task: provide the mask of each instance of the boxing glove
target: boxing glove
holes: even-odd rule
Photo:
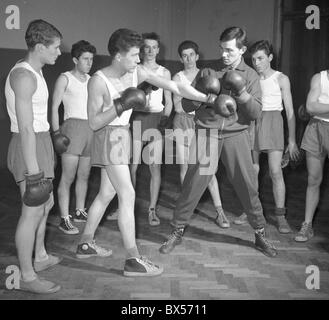
[[[159,89],[159,88],[145,81],[144,81],[138,85],[137,88],[143,91],[145,94],[146,95],[150,94],[153,91],[155,91]]]
[[[213,108],[216,114],[218,114],[223,117],[229,117],[235,113],[237,109],[237,106],[235,101],[231,96],[224,94],[220,94],[215,100],[213,104]]]
[[[66,152],[70,143],[70,139],[65,135],[59,132],[61,131],[57,130],[53,133],[53,142],[54,148],[56,153],[60,155],[65,152]]]
[[[310,120],[310,118],[311,118],[309,113],[308,113],[304,104],[302,104],[298,109],[298,116],[301,121],[305,121],[306,122]]]
[[[195,89],[203,93],[208,94],[213,94],[218,95],[220,92],[220,87],[221,89],[220,83],[218,79],[212,76],[203,76],[205,77],[201,77],[196,81],[195,88]]]
[[[26,188],[23,197],[23,201],[26,206],[33,207],[39,206],[47,202],[50,197],[50,193],[53,191],[52,180],[44,178],[44,172],[40,172],[36,174],[30,174],[32,175],[25,174]]]
[[[145,93],[141,90],[137,88],[131,87],[129,87],[123,91],[121,97],[114,100],[114,106],[116,110],[118,116],[121,116],[122,113],[127,110],[135,108],[139,109],[143,109],[145,107],[146,103],[146,98]]]
[[[240,96],[245,90],[246,92],[246,81],[237,71],[231,70],[225,73],[222,79],[222,86],[227,90],[231,91],[235,96]]]

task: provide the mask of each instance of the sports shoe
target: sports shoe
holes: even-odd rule
[[[265,237],[265,231],[263,227],[262,229],[255,230],[255,244],[256,248],[262,252],[265,255],[269,257],[274,257],[278,254],[276,249],[273,244],[270,243]]]
[[[276,220],[278,227],[278,231],[282,234],[287,234],[291,232],[292,231],[284,215],[278,215],[277,217],[276,215]]]
[[[112,250],[110,249],[106,249],[101,247],[96,244],[95,240],[91,241],[93,242],[79,244],[77,248],[76,257],[80,259],[92,257],[92,256],[107,257],[111,255],[112,254]]]
[[[242,225],[247,223],[248,222],[247,215],[247,214],[243,212],[238,218],[233,221],[234,224],[238,225]]]
[[[73,220],[76,222],[86,222],[87,220],[88,214],[87,216],[86,208],[82,209],[80,209],[76,208],[74,213],[73,216]]]
[[[48,255],[48,259],[43,261],[34,261],[34,270],[37,272],[39,272],[47,269],[55,265],[60,263],[63,259],[63,258],[49,254]]]
[[[37,276],[34,280],[30,281],[25,281],[21,279],[20,278],[19,285],[19,290],[30,292],[32,293],[45,294],[55,293],[61,289],[60,285],[58,285],[50,281],[44,279]]]
[[[222,228],[228,228],[230,227],[230,223],[226,216],[222,207],[217,207],[219,208],[216,208],[217,213],[217,217],[215,219],[215,223],[221,227]]]
[[[70,215],[69,215],[65,217],[61,217],[61,221],[59,226],[58,228],[66,234],[78,234],[79,232],[78,228],[73,225],[72,224],[70,219],[73,217]]]
[[[119,209],[116,209],[113,213],[106,216],[106,220],[110,221],[113,220],[118,220],[119,214]]]
[[[182,240],[183,232],[184,234],[184,228],[177,228],[173,230],[173,231],[169,236],[167,241],[162,244],[159,250],[161,252],[159,253],[167,254],[171,252],[175,247],[177,245],[181,244]]]
[[[124,272],[123,271],[124,276],[130,277],[147,276],[157,276],[163,273],[163,267],[157,265],[152,262],[145,257],[141,256],[140,258],[135,257],[129,258],[125,261]]]
[[[300,231],[297,234],[294,239],[295,239],[296,242],[305,242],[311,239],[314,235],[313,229],[312,228],[312,224],[304,221],[302,224]]]
[[[154,208],[149,208],[148,215],[148,220],[150,225],[152,226],[156,226],[160,224],[160,220],[158,216],[157,215],[156,209]]]

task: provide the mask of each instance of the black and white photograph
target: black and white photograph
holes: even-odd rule
[[[0,0],[0,300],[77,300],[110,301],[112,317],[116,319],[158,319],[195,318],[210,319],[211,314],[221,315],[219,301],[264,301],[329,300],[329,1],[322,0]]]

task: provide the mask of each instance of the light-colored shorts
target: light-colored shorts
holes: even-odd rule
[[[65,135],[70,139],[70,143],[67,150],[64,154],[69,154],[76,155],[84,157],[91,157],[91,146],[93,134],[93,130],[90,127],[87,120],[72,118],[70,118],[65,120],[61,127],[61,133]]]
[[[272,150],[284,150],[284,136],[283,119],[280,111],[263,111],[259,119],[256,120],[254,138],[254,143],[253,150],[258,152]]]
[[[124,126],[112,126],[108,125],[103,128],[99,130],[94,132],[92,141],[91,154],[91,166],[103,167],[109,165],[121,165],[130,163],[131,153],[131,136],[128,123],[128,125]]]
[[[54,178],[54,174],[55,156],[52,142],[51,137],[49,132],[39,132],[35,134],[36,138],[36,150],[37,160],[40,171],[44,171],[45,178]],[[23,156],[20,133],[13,133],[10,141],[8,150],[7,159],[7,165],[9,170],[13,175],[16,183],[26,180],[24,174],[27,173],[27,168]]]
[[[329,155],[329,122],[317,119],[312,118],[306,127],[302,141],[301,148],[310,153],[314,156],[318,158],[322,158]]]

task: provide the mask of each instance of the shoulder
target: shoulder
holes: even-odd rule
[[[174,74],[173,79],[174,80],[175,80],[177,81],[181,79],[180,74],[180,72],[176,72],[178,73]]]
[[[321,73],[317,73],[313,75],[311,79],[311,87],[315,87],[319,86],[320,88],[321,80]]]
[[[248,79],[251,80],[259,80],[260,78],[257,72],[251,67],[245,63],[245,71]]]
[[[15,69],[10,73],[10,83],[14,90],[20,87],[23,87],[27,89],[33,89],[35,90],[37,86],[37,80],[35,75],[29,70],[25,68],[21,68],[19,67]]]
[[[289,85],[290,83],[289,77],[283,73],[281,73],[283,72],[279,73],[277,78],[280,85],[285,86],[285,85]]]

